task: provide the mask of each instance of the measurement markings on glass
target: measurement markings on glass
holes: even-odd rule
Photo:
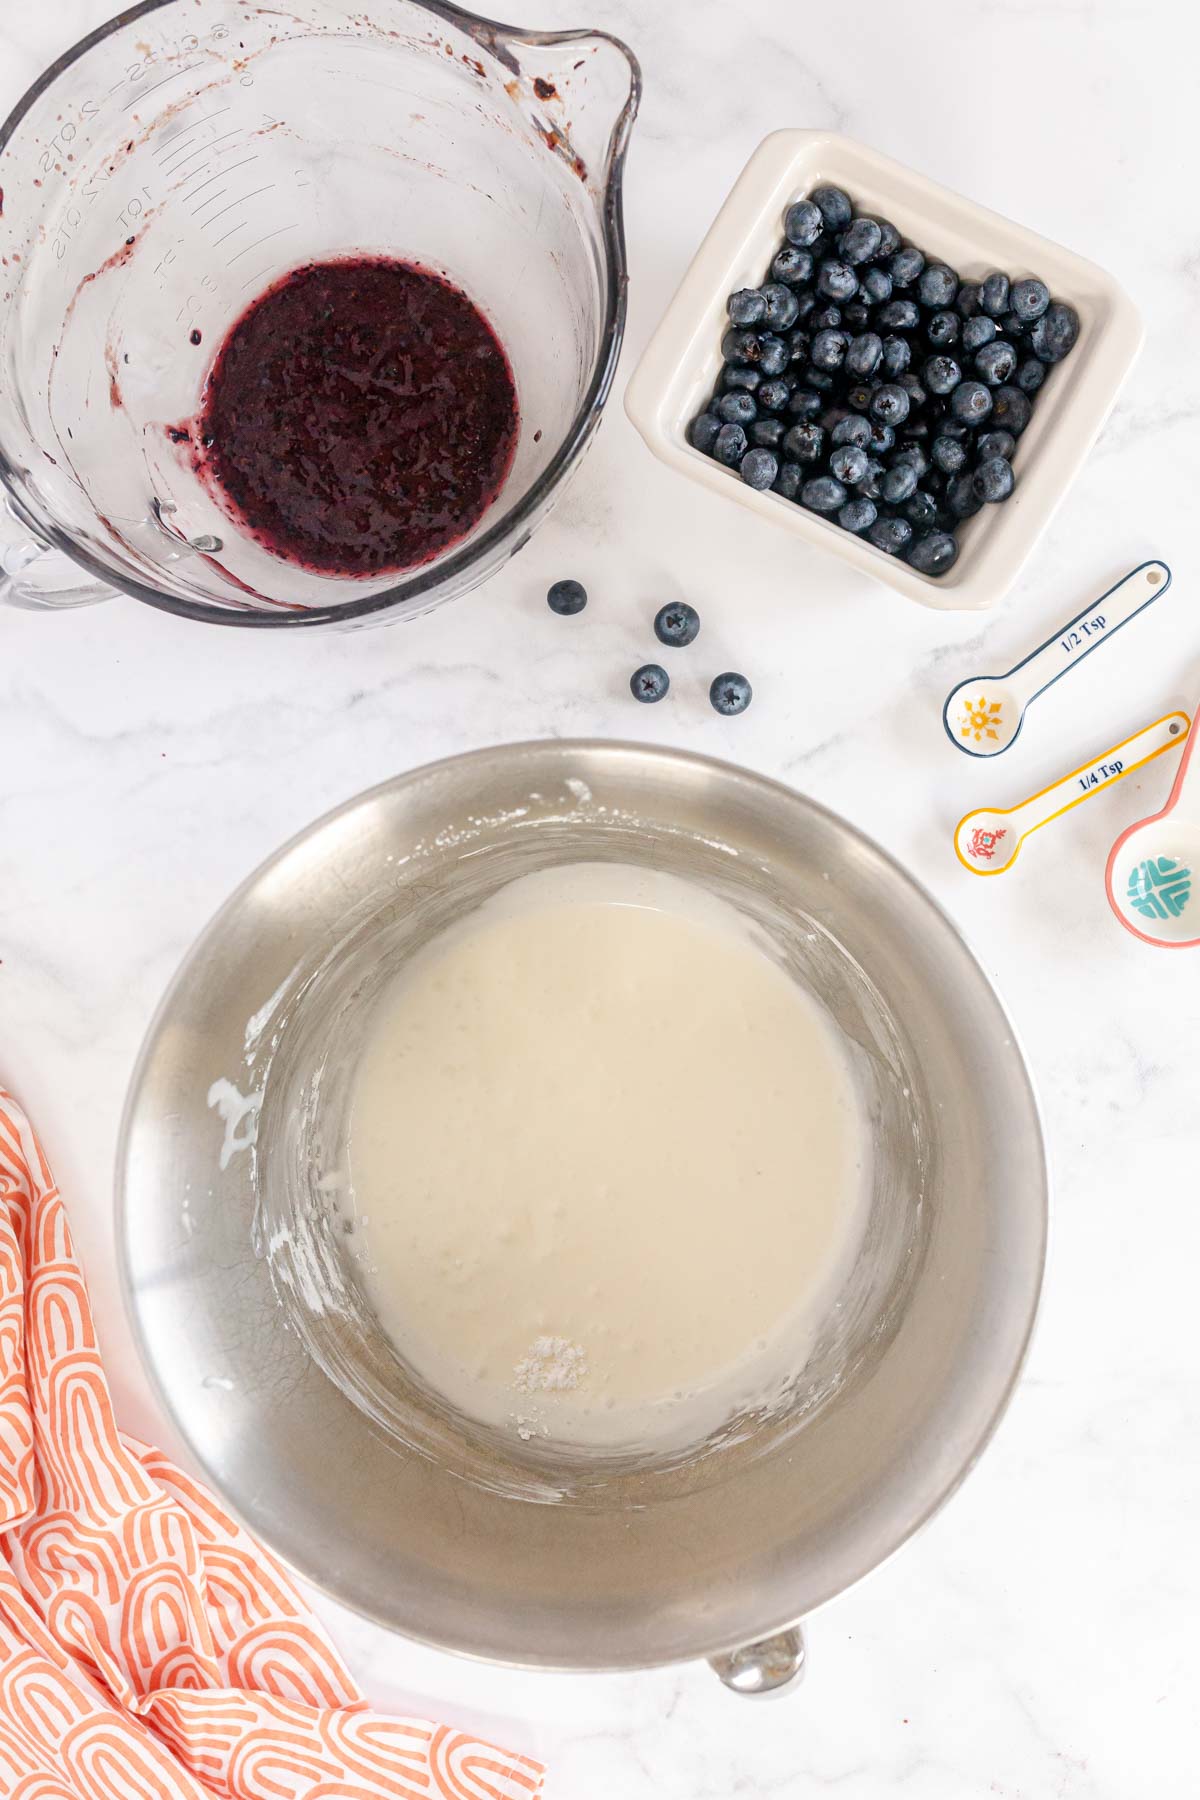
[[[120,110],[126,112],[160,88],[202,66],[202,62],[198,61],[174,70],[148,88],[138,88],[124,104]]]
[[[282,227],[277,228],[261,237],[250,245],[239,249],[227,262],[226,267],[230,267],[243,256],[258,248],[264,243],[296,228],[296,221]],[[270,270],[264,270],[251,279],[255,281],[259,280],[262,274],[266,274]],[[244,285],[249,286],[250,281]]]

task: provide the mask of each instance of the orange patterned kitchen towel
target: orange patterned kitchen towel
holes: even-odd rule
[[[96,1343],[89,1301],[57,1189],[27,1118],[0,1090],[0,1794],[7,1800],[488,1800],[528,1800],[542,1791],[542,1767],[443,1726],[373,1714],[286,1575],[223,1511],[208,1493],[161,1456],[118,1433]]]

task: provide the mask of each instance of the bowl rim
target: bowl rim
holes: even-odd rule
[[[544,32],[513,26],[468,11],[449,0],[406,0],[472,39],[493,62],[502,61],[513,45],[549,49],[602,42],[616,50],[628,63],[629,91],[610,132],[599,191],[605,278],[604,309],[600,338],[590,379],[560,446],[529,490],[486,530],[440,560],[420,566],[385,589],[357,600],[308,608],[303,611],[235,608],[170,595],[126,572],[117,572],[18,492],[22,471],[0,441],[0,481],[20,519],[52,546],[105,585],[173,615],[199,621],[249,629],[296,628],[357,622],[417,600],[482,563],[515,536],[520,549],[545,503],[570,474],[589,443],[612,385],[622,345],[627,313],[628,271],[623,216],[623,175],[628,142],[641,100],[642,80],[639,60],[623,40],[607,31],[583,29]],[[132,24],[169,7],[187,5],[188,0],[139,0],[75,42],[40,73],[0,124],[0,158],[6,153],[22,121],[47,88],[93,47]]]
[[[823,129],[780,129],[764,137],[743,167],[686,269],[625,388],[625,411],[651,451],[669,466],[793,532],[924,605],[945,609],[979,610],[998,601],[1015,580],[1092,447],[1143,344],[1144,328],[1132,301],[1111,275],[1079,254],[970,199],[852,137]],[[1052,469],[1041,467],[996,514],[983,541],[967,541],[956,566],[943,578],[929,577],[779,494],[751,490],[732,473],[686,442],[685,395],[694,403],[705,384],[690,372],[713,364],[724,328],[726,296],[750,267],[752,246],[770,243],[779,243],[784,206],[822,180],[867,187],[867,200],[914,217],[913,236],[938,240],[929,216],[938,211],[956,231],[980,241],[979,262],[987,267],[986,244],[996,244],[995,262],[1042,271],[1051,285],[1083,310],[1098,310],[1083,361],[1061,365],[1073,375],[1071,389],[1031,439],[1039,453],[1045,436],[1054,433],[1055,459]],[[1039,426],[1036,406],[1029,431]]]

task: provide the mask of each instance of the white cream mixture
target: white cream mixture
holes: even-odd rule
[[[364,1282],[382,1328],[411,1367],[462,1411],[517,1431],[590,1446],[671,1445],[699,1438],[800,1371],[854,1260],[866,1220],[865,1133],[849,1069],[827,1017],[775,962],[737,910],[675,876],[597,863],[541,872],[515,882],[412,959],[379,1001],[354,1079],[347,1155]]]

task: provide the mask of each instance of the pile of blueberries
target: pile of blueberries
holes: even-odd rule
[[[957,526],[988,502],[1005,501],[1014,490],[1013,454],[1049,368],[1070,353],[1079,333],[1079,316],[1035,277],[1011,281],[1001,272],[972,283],[903,240],[892,223],[858,214],[842,189],[826,185],[787,208],[783,243],[762,286],[730,294],[722,373],[711,401],[690,426],[690,443],[735,471],[751,488],[772,490],[832,520],[931,577],[949,571],[958,554]]]

